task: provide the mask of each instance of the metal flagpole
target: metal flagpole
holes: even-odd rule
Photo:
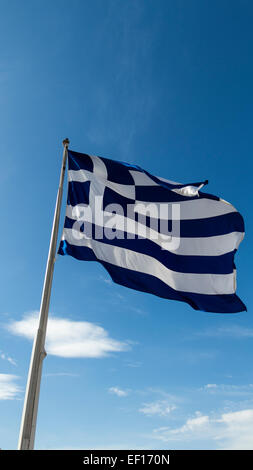
[[[68,150],[69,140],[65,139],[63,142],[64,149],[60,177],[53,222],[47,263],[41,301],[40,309],[39,326],[34,341],[30,364],[23,410],[18,447],[18,450],[33,450],[34,444],[36,425],[39,397],[43,360],[47,354],[44,349],[51,291],[55,259],[57,241],[61,206],[63,190],[63,186],[66,164]]]

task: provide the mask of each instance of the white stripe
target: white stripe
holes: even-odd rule
[[[131,173],[135,183],[135,185],[144,186],[160,186],[159,183],[158,183],[153,180],[147,175],[144,173],[139,172],[130,170],[130,174]],[[199,195],[198,194],[198,190],[205,185],[202,185],[198,188],[194,186],[190,185],[186,186],[184,186],[181,188],[173,189],[167,188],[183,196],[190,197]],[[182,183],[176,183],[165,179],[162,181],[160,177],[159,179],[161,181],[161,185],[164,182],[168,183],[171,185],[177,186],[178,185]]]
[[[237,249],[244,237],[244,233],[240,232],[232,232],[228,234],[210,237],[188,238],[181,237],[179,247],[173,252],[178,255],[195,256],[217,256],[225,254]]]
[[[159,186],[159,183],[156,182],[144,172],[133,170],[129,170],[129,172],[132,176],[136,185],[145,186]],[[164,178],[156,177],[162,184],[163,182],[167,183],[171,185],[183,185],[183,183],[180,183],[169,180]]]
[[[129,170],[129,172],[132,176],[136,185],[143,186],[160,186],[155,182],[147,175],[143,172],[133,170]]]
[[[72,181],[75,182],[84,183],[91,180],[93,173],[87,170],[76,170],[78,171],[73,170],[69,170],[68,173],[68,179],[71,183]]]
[[[93,173],[86,170],[69,170],[68,174],[69,176],[69,181],[84,183],[90,180],[92,184],[99,183],[105,187],[108,187],[116,192],[122,196],[131,199],[135,200],[135,185],[127,185],[115,183],[108,180],[104,178],[104,173],[102,174],[103,176],[101,177],[98,176],[97,173]],[[98,192],[98,196],[102,194]]]
[[[173,271],[165,267],[162,263],[148,255],[147,255],[123,248],[103,243],[93,239],[76,239],[74,235],[74,230],[64,228],[63,238],[71,244],[77,246],[85,246],[91,248],[99,260],[107,262],[120,267],[155,276],[169,286],[178,291],[191,292],[193,293],[215,295],[222,294],[231,294],[235,292],[235,272],[230,274],[209,274],[181,273]]]
[[[166,246],[167,250],[179,255],[194,256],[217,256],[225,254],[237,249],[245,234],[241,232],[232,232],[227,234],[208,237],[178,237],[174,234],[172,242]],[[113,220],[115,224],[115,228],[132,234],[137,234],[143,237],[148,238],[164,249],[165,247],[165,239],[154,229],[148,229],[145,225],[128,218],[128,219],[118,214],[113,215]],[[92,222],[99,226],[103,226],[103,216],[101,224],[101,219],[92,213],[94,220],[90,218],[90,211],[85,212],[85,205],[78,205],[73,207],[67,204],[66,213],[67,217],[73,220],[79,220],[82,222]],[[104,211],[101,215],[111,215],[111,213],[107,213]]]
[[[97,177],[103,179],[107,179],[108,175],[106,166],[102,159],[97,156],[90,156],[91,160],[92,158],[93,166],[93,173],[96,174]]]
[[[193,200],[187,200],[179,202],[173,203],[168,203],[169,207],[173,204],[180,204],[180,220],[192,220],[209,218],[227,214],[233,212],[237,212],[235,208],[231,204],[226,202],[209,199],[197,199]],[[150,204],[159,204],[159,203],[155,203],[142,201],[135,201],[135,204],[139,204],[140,208],[136,212],[144,215]],[[160,203],[165,205],[167,203]],[[142,205],[143,209],[140,209]]]
[[[158,176],[155,177],[161,181],[161,182],[165,182],[173,185],[182,185],[185,183],[181,183],[173,181],[160,177],[156,177]]]

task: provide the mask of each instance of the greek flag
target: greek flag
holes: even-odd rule
[[[63,232],[58,253],[62,255],[69,255],[79,260],[98,261],[105,267],[114,282],[133,289],[153,294],[163,298],[185,302],[195,309],[210,312],[233,313],[247,309],[236,293],[236,270],[233,258],[244,235],[244,225],[243,218],[233,206],[220,198],[200,191],[207,181],[185,184],[176,183],[166,179],[154,176],[138,166],[114,160],[79,153],[68,150],[68,191],[66,213]]]

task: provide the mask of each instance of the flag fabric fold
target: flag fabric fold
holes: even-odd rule
[[[224,313],[234,313],[247,309],[236,293],[236,270],[233,258],[244,235],[244,221],[239,212],[230,204],[218,197],[199,191],[208,181],[186,184],[182,184],[154,176],[138,166],[105,158],[83,154],[68,150],[68,191],[66,213],[63,232],[58,253],[62,255],[69,255],[79,260],[98,261],[105,267],[114,282],[133,289],[153,294],[163,298],[185,302],[196,310]]]

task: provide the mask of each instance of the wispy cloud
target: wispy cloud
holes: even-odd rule
[[[140,27],[140,19],[145,10],[135,2],[121,2],[121,14],[115,26],[115,8],[114,3],[107,10],[103,25],[99,32],[100,42],[107,44],[108,48],[112,47],[111,37],[117,37],[120,53],[115,55],[116,61],[109,68],[114,77],[113,86],[107,87],[98,75],[96,80],[95,91],[93,95],[93,112],[86,126],[86,134],[92,145],[105,147],[112,144],[117,154],[117,159],[126,159],[131,152],[136,134],[141,132],[149,126],[152,119],[152,115],[157,103],[157,97],[161,94],[156,87],[150,87],[148,76],[152,71],[149,55],[155,41],[154,29],[151,33],[149,28]],[[108,118],[114,125],[108,126]],[[139,74],[138,70],[145,70],[145,73]],[[159,28],[159,21],[153,27]],[[107,37],[110,29],[111,36]],[[117,31],[121,31],[120,37]],[[116,105],[112,106],[115,101]]]
[[[218,385],[216,384],[206,384],[203,388],[206,390],[213,390],[218,388]]]
[[[242,327],[242,326],[234,324],[235,325],[213,328],[209,328],[201,332],[197,333],[198,336],[215,337],[225,337],[241,339],[248,338],[252,338],[253,336],[253,328]]]
[[[207,384],[199,390],[204,391],[205,391],[211,394],[222,394],[232,396],[230,395],[237,396],[252,395],[253,389],[253,384],[248,384],[244,385],[242,384],[238,385],[228,384],[219,384],[209,383],[211,384]]]
[[[138,361],[131,361],[133,362],[129,362],[125,365],[128,367],[133,368],[138,368],[142,366],[142,362]]]
[[[0,374],[0,400],[9,400],[18,399],[22,389],[15,383],[18,378],[16,375],[8,374]]]
[[[54,373],[47,373],[43,375],[46,377],[79,377],[79,374],[72,373],[66,372],[58,372]]]
[[[117,395],[119,397],[124,397],[128,395],[129,394],[129,390],[125,390],[121,389],[118,387],[110,387],[108,391],[113,394]]]
[[[215,446],[220,449],[235,450],[241,450],[252,449],[253,445],[253,409],[245,409],[237,411],[224,413],[218,416],[204,415],[197,411],[194,416],[187,419],[183,425],[177,428],[162,427],[154,430],[153,437],[164,442],[180,441],[184,443],[197,441],[199,443],[205,439],[212,440]]]
[[[144,309],[137,307],[128,307],[129,309],[130,310],[139,315],[146,316],[147,314],[147,313]]]
[[[157,401],[143,404],[143,405],[139,410],[139,412],[144,414],[148,416],[152,416],[156,415],[161,416],[165,416],[169,415],[172,411],[176,409],[176,407],[174,404],[170,404],[167,400],[159,400]]]
[[[82,358],[98,358],[107,356],[111,353],[125,351],[130,348],[130,343],[116,340],[110,337],[107,331],[102,327],[90,322],[82,321],[75,321],[50,315],[49,317],[46,338],[46,350],[48,354],[56,355],[56,356],[73,358],[77,357]],[[6,327],[10,333],[21,336],[33,341],[38,325],[38,312],[32,312],[27,314],[20,320],[10,322]]]
[[[109,278],[103,277],[105,276],[100,275],[98,278],[99,281],[101,281],[109,286],[113,285],[113,281]]]
[[[1,351],[0,352],[0,358],[3,360],[5,360],[12,364],[12,365],[17,366],[17,364],[15,360],[7,354]]]

